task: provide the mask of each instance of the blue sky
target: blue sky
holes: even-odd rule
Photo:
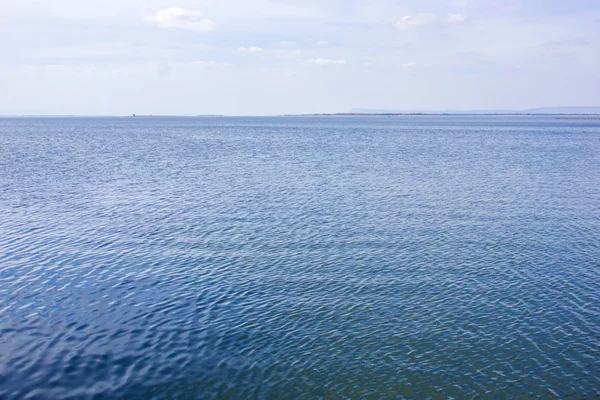
[[[415,109],[522,109],[543,106],[600,104],[600,1],[514,0],[415,0],[403,1],[381,0],[263,0],[251,1],[229,0],[56,0],[44,2],[33,0],[0,0],[0,114],[88,114],[123,115],[138,113],[189,115],[204,114],[257,115],[347,111],[352,108]]]

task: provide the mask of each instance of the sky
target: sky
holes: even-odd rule
[[[265,115],[346,112],[353,108],[409,110],[432,110],[523,109],[547,106],[600,106],[600,0],[244,0],[0,0],[0,115],[41,114],[120,115],[140,114],[187,115],[215,114],[234,115]]]

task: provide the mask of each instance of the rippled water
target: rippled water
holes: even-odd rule
[[[0,398],[319,398],[480,398],[485,397],[600,398],[600,122],[567,121],[546,117],[477,117],[327,118],[58,118],[0,119]]]

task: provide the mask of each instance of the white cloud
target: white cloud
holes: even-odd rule
[[[254,46],[250,46],[252,47],[241,47],[237,50],[244,52],[256,53],[257,52],[262,52],[263,50],[262,48]]]
[[[325,46],[329,44],[329,42],[327,41],[322,40],[320,41],[315,42],[315,45],[318,46]]]
[[[312,59],[308,60],[309,64],[321,66],[341,65],[345,65],[347,64],[346,60],[325,59],[323,58],[315,58],[317,59]]]
[[[456,13],[450,13],[443,17],[438,16],[434,14],[419,14],[415,16],[406,16],[396,23],[396,28],[400,30],[408,30],[417,29],[425,26],[437,24],[457,24],[465,22],[467,18],[464,15]]]
[[[216,28],[218,26],[215,22],[205,18],[202,12],[175,7],[156,11],[155,16],[144,17],[147,22],[155,23],[159,28],[182,29],[200,31],[210,31]]]
[[[406,68],[416,67],[417,65],[417,63],[413,62],[409,62],[407,63],[401,64],[401,67]]]

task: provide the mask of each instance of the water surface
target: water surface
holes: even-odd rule
[[[600,398],[600,122],[536,117],[438,117],[165,118],[0,118],[0,398],[187,398],[192,399],[295,398]]]

